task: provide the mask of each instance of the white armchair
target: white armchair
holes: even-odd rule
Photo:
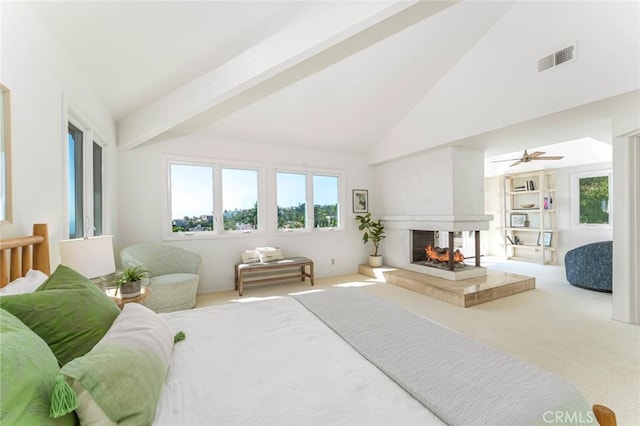
[[[200,255],[190,250],[166,244],[156,243],[145,243],[126,247],[121,251],[120,256],[123,268],[140,265],[149,272],[150,282],[148,286],[151,294],[141,302],[143,304],[156,312],[169,312],[191,308],[195,306],[201,260]]]

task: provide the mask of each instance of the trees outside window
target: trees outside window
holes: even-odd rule
[[[303,172],[289,171],[278,171],[276,175],[277,195],[278,229],[288,231],[309,229],[313,223],[313,229],[335,229],[340,227],[340,175],[310,171]],[[313,205],[313,209],[307,209],[309,205]]]
[[[224,231],[241,231],[245,232],[258,230],[258,171],[249,169],[222,168],[222,187]]]
[[[307,186],[306,181],[307,177],[305,173],[276,172],[277,198],[277,213],[278,229],[287,230],[302,229],[306,229],[307,221]]]
[[[193,160],[186,158],[167,158],[168,185],[165,235],[170,238],[243,234],[255,232],[265,233],[265,222],[275,226],[275,231],[298,232],[320,231],[340,229],[342,223],[340,207],[343,177],[340,172],[305,170],[273,170],[272,176],[275,186],[269,193],[264,185],[265,177],[263,166],[237,163],[232,164],[203,159]],[[275,216],[267,219],[262,206],[272,206]],[[274,198],[269,203],[268,196]]]
[[[571,188],[572,222],[574,227],[590,227],[611,228],[611,170],[602,170],[591,172],[575,173],[571,175]]]

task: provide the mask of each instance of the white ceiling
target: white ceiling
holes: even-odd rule
[[[99,94],[121,128],[133,128],[145,136],[136,143],[199,131],[207,137],[306,147],[341,152],[368,154],[386,143],[389,149],[411,139],[407,152],[485,132],[640,88],[640,45],[637,2],[487,2],[483,1],[447,2],[385,2],[391,9],[375,14],[371,12],[381,1],[238,1],[52,2],[31,3]],[[283,34],[300,45],[300,54],[265,72],[262,80],[247,78],[227,83],[230,95],[221,100],[204,92],[202,105],[189,104],[188,92],[234,61],[245,61],[247,69],[261,66],[258,50]],[[559,73],[539,76],[534,70],[538,58],[574,42],[578,42],[578,60]],[[170,102],[177,121],[165,128],[146,124],[165,115],[168,100],[184,98],[184,104]],[[434,119],[424,139],[404,123],[409,119],[420,124],[422,113]],[[344,17],[346,30],[317,42],[307,41]],[[522,148],[497,139],[483,144],[482,149],[498,154]],[[282,45],[281,50],[260,52],[273,59],[290,46]],[[433,143],[425,140],[436,134]]]
[[[307,13],[312,13],[319,4],[312,2],[268,1],[47,1],[34,3],[45,22],[50,26],[70,56],[98,90],[114,116],[118,120],[234,57]]]

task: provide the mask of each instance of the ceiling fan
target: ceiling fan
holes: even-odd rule
[[[515,161],[515,163],[511,164],[510,167],[518,165],[522,163],[527,163],[533,160],[559,160],[563,158],[563,156],[543,156],[546,152],[537,151],[530,154],[525,149],[523,154],[521,158],[517,158],[500,160],[492,161],[494,162]]]

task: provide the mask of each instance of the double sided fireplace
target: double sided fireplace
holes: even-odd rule
[[[435,231],[411,230],[411,246],[410,251],[412,264],[454,271],[468,266],[465,260],[464,254],[458,249],[454,249],[455,245],[455,232],[443,231]],[[475,266],[480,268],[480,230],[475,231]],[[440,247],[443,241],[449,244],[445,247]]]

